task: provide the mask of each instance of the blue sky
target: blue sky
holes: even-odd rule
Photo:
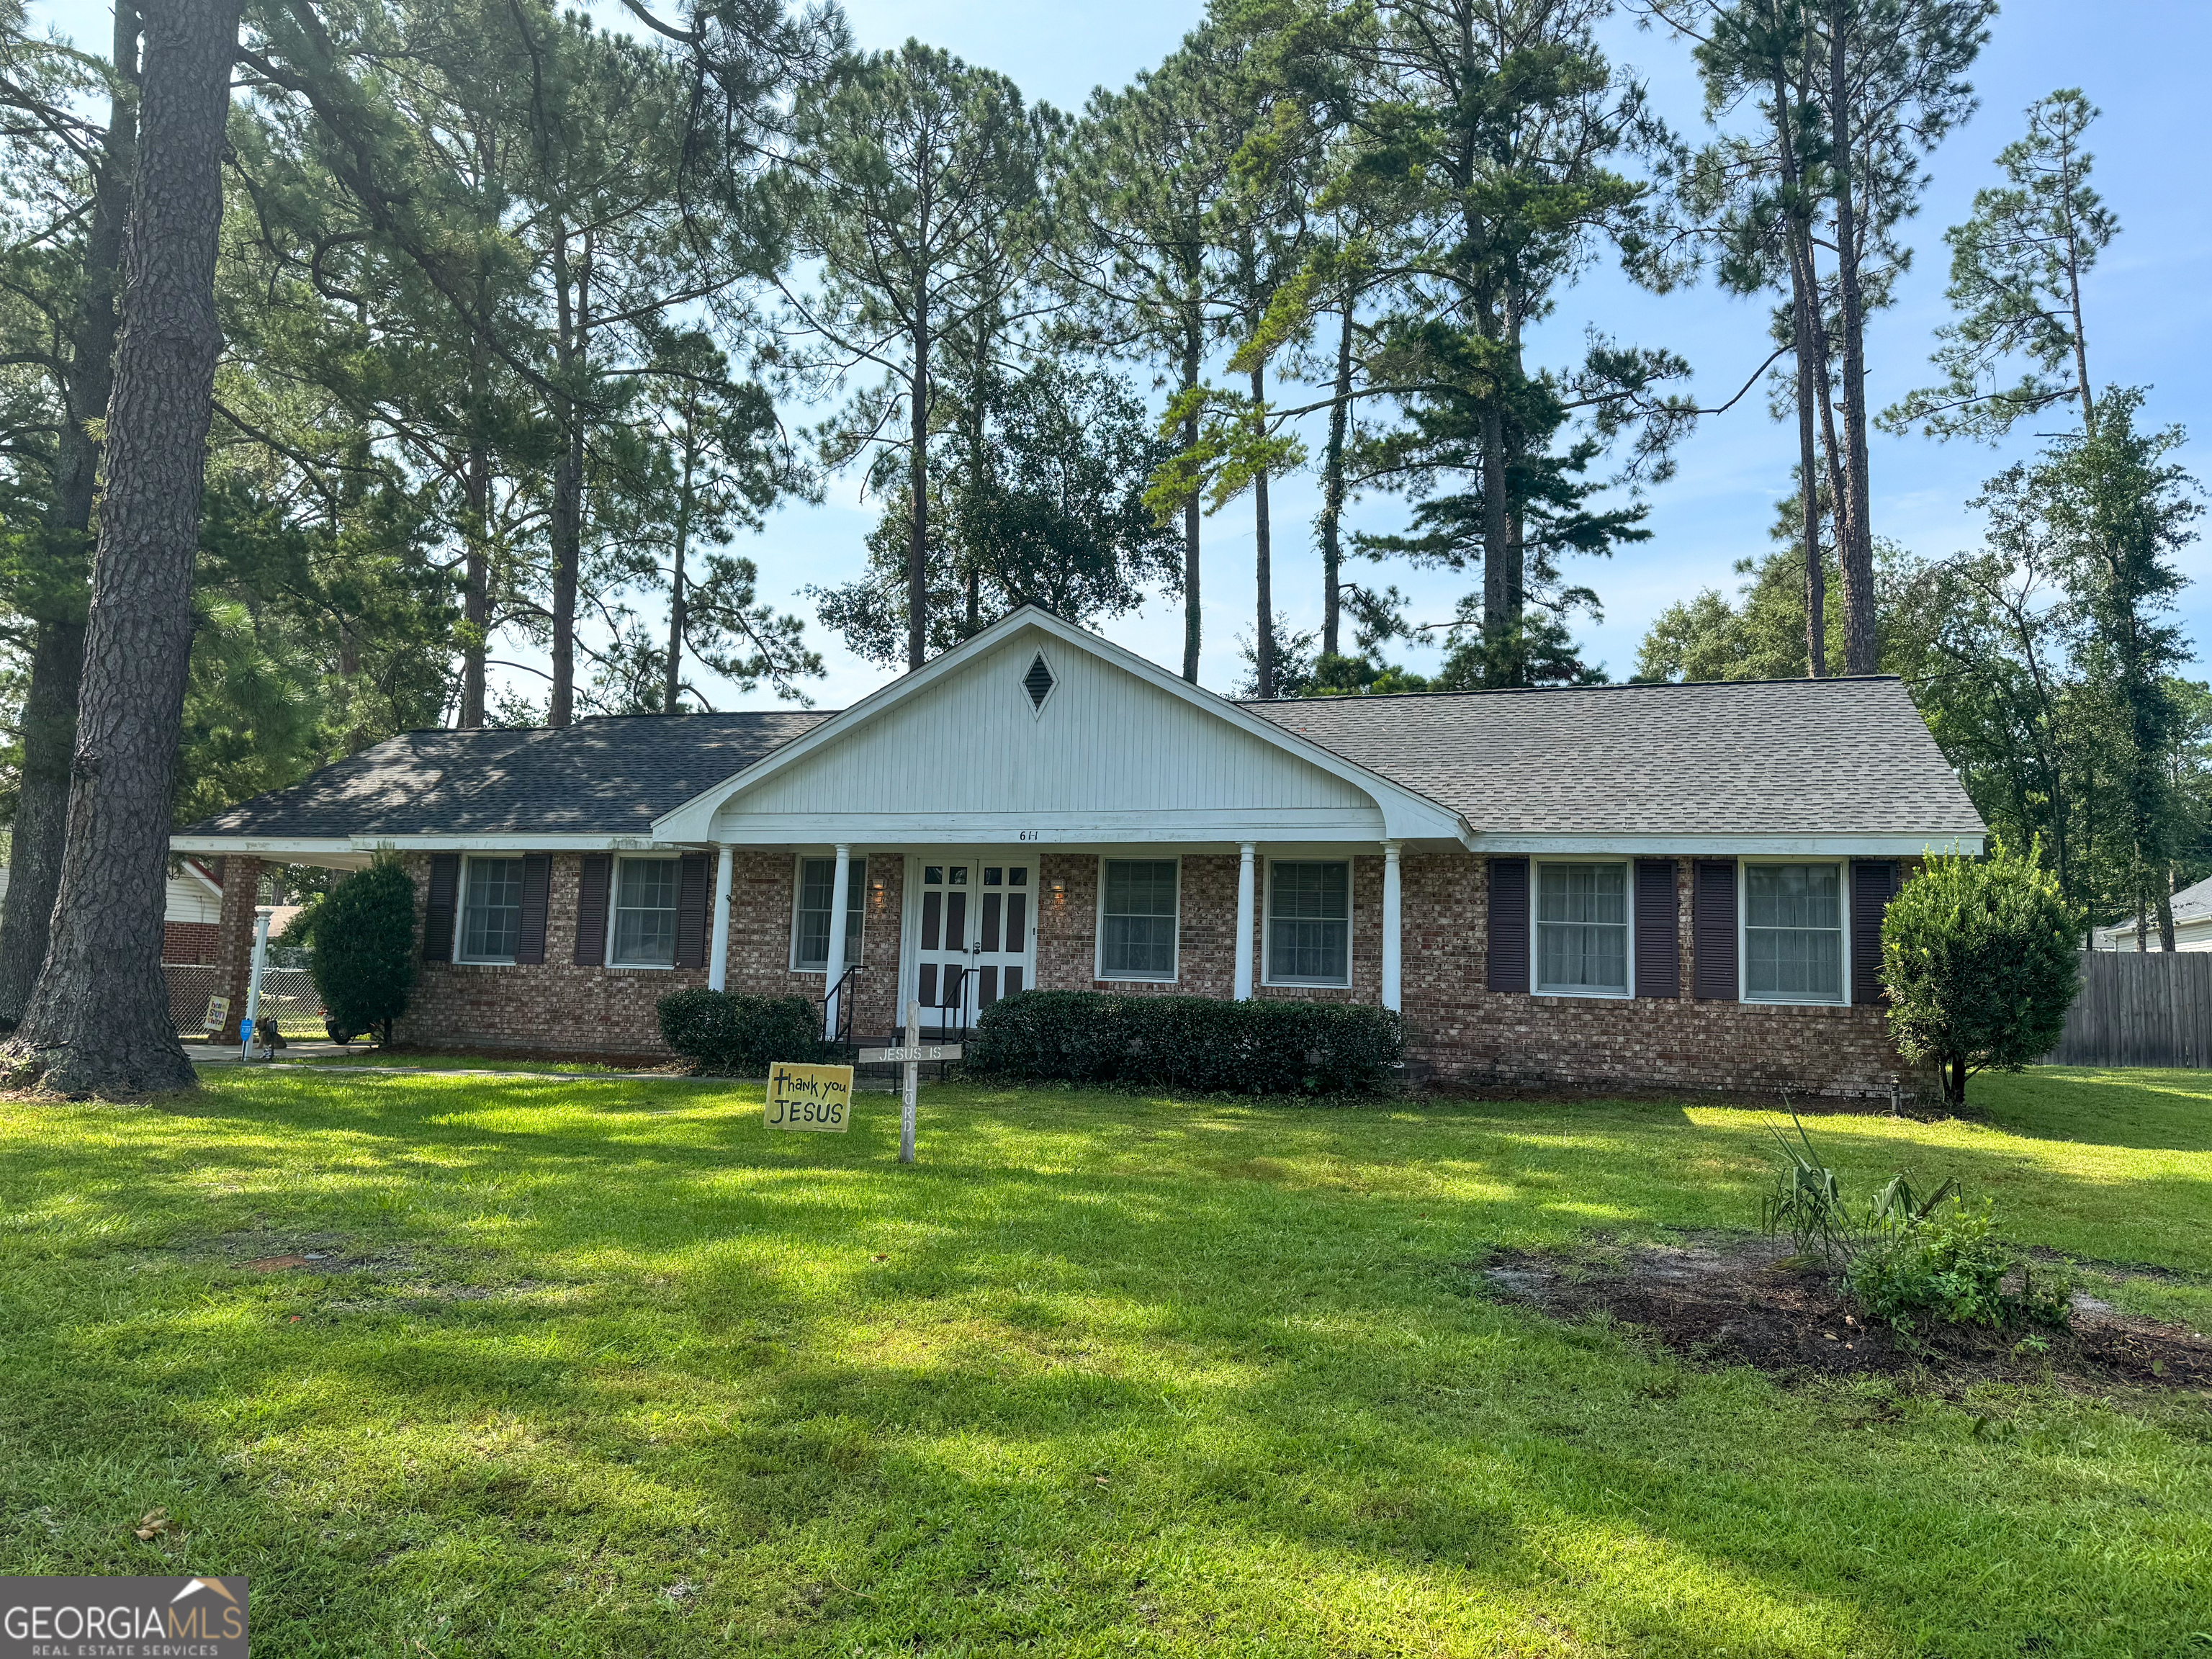
[[[2124,227],[2088,287],[2090,361],[2097,380],[2148,386],[2148,418],[2190,429],[2183,461],[2201,477],[2212,471],[2212,218],[2200,166],[2202,66],[2212,58],[2212,7],[2184,0],[2008,0],[1973,76],[1982,107],[1936,155],[1925,207],[1906,232],[1918,255],[1895,306],[1869,324],[1870,403],[1878,409],[1925,378],[1934,330],[1946,319],[1944,228],[1963,217],[1974,190],[1995,180],[1994,154],[2020,133],[2024,106],[2057,87],[2081,86],[2104,112],[2093,134],[2098,185]],[[1640,636],[1656,611],[1705,586],[1733,590],[1735,560],[1765,552],[1776,501],[1787,492],[1796,441],[1754,392],[1728,415],[1707,419],[1680,451],[1678,476],[1650,493],[1652,541],[1574,569],[1606,602],[1602,623],[1577,623],[1590,654],[1619,678],[1632,672]],[[846,0],[857,43],[876,49],[915,36],[1011,76],[1030,96],[1076,109],[1096,83],[1118,85],[1165,55],[1200,15],[1192,0],[1122,0],[1115,6],[1014,3],[1010,0]],[[1537,342],[1538,360],[1571,362],[1586,326],[1680,352],[1693,364],[1700,401],[1724,401],[1765,356],[1763,307],[1701,289],[1662,297],[1640,291],[1603,266],[1565,294]],[[1876,532],[1919,553],[1942,556],[1976,544],[1980,529],[1967,504],[1983,481],[2033,444],[2027,434],[2002,449],[1875,434],[1871,441]],[[856,574],[875,509],[852,477],[833,480],[823,504],[786,509],[734,548],[759,563],[763,596],[812,616],[798,589]],[[1206,523],[1204,683],[1224,690],[1239,676],[1236,637],[1253,629],[1251,511],[1238,502]],[[1275,601],[1297,629],[1317,627],[1322,600],[1310,528],[1318,494],[1310,476],[1282,481],[1274,490]],[[1620,20],[1607,31],[1613,56],[1646,76],[1661,111],[1685,131],[1700,123],[1697,82],[1683,46]],[[1169,598],[1103,630],[1158,661],[1180,662],[1181,602]],[[2198,544],[2183,559],[2192,581],[2181,606],[2203,673],[2212,673],[2212,551]],[[811,694],[826,708],[853,701],[888,678],[812,628],[831,672]],[[1378,572],[1415,596],[1414,621],[1444,618],[1462,585],[1434,574]],[[33,12],[93,45],[106,40],[107,8],[82,0],[44,0]],[[1376,530],[1399,527],[1405,507],[1383,496],[1357,504],[1354,521]],[[720,706],[772,703],[763,691]],[[1426,666],[1437,653],[1417,647],[1403,655]]]

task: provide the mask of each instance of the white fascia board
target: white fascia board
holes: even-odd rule
[[[207,855],[249,854],[283,862],[319,865],[340,869],[367,866],[380,848],[389,848],[396,851],[488,851],[526,852],[672,850],[670,844],[650,836],[566,834],[532,831],[478,835],[428,835],[362,836],[343,838],[198,836],[172,837],[173,853]]]
[[[917,670],[902,677],[655,820],[653,832],[664,841],[714,841],[714,817],[729,798],[799,762],[906,698],[921,694],[973,656],[986,653],[1024,628],[1036,628],[1071,647],[1120,666],[1141,680],[1351,784],[1374,799],[1383,818],[1383,833],[1395,839],[1444,838],[1468,840],[1472,830],[1461,816],[1301,736],[1251,714],[1233,702],[1194,685],[1132,652],[1032,606],[1024,606]]]
[[[348,838],[201,836],[173,836],[169,844],[172,853],[207,856],[251,855],[280,861],[347,869],[365,866],[370,856]]]
[[[824,845],[840,842],[858,847],[1048,846],[1059,848],[1131,845],[1223,846],[1233,851],[1242,842],[1377,845],[1385,836],[1383,814],[1380,811],[1278,810],[1165,813],[1140,811],[1070,814],[740,814],[722,837],[742,845]],[[1458,835],[1447,830],[1430,839],[1460,841]]]
[[[545,852],[666,850],[670,844],[651,836],[585,835],[525,831],[475,835],[422,835],[354,838],[352,845],[359,850],[372,853],[381,846],[404,851],[532,851]]]
[[[1982,835],[1752,835],[1568,834],[1496,832],[1474,836],[1469,844],[1477,854],[1613,854],[1627,855],[1765,857],[1794,855],[1879,858],[1913,857],[1954,853],[1978,854],[1984,850]]]

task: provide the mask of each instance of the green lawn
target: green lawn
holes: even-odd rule
[[[865,1097],[849,1136],[768,1134],[755,1087],[228,1073],[179,1109],[0,1105],[0,1571],[246,1571],[263,1654],[1777,1654],[2212,1655],[2212,1403],[2197,1396],[2100,1399],[2058,1385],[1917,1395],[1884,1382],[1784,1386],[1745,1370],[1698,1370],[1601,1326],[1565,1327],[1480,1295],[1468,1266],[1488,1249],[1748,1223],[1765,1167],[1764,1114],[1688,1106],[1455,1103],[1411,1109],[1258,1109],[1090,1095],[926,1090],[920,1167],[897,1166],[896,1103]],[[2181,1273],[2144,1292],[2185,1317],[2212,1317],[2212,1074],[2048,1073],[1977,1082],[1987,1124],[1817,1119],[1815,1139],[1856,1170],[1959,1174],[1996,1194],[2010,1237]],[[253,1273],[244,1261],[297,1248],[343,1259],[343,1271]],[[181,1532],[141,1544],[131,1528],[158,1506]]]

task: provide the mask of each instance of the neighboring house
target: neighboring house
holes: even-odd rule
[[[1443,1077],[1882,1093],[1903,1067],[1887,1040],[1876,972],[1881,915],[1905,866],[1929,849],[1980,849],[1985,830],[1898,680],[1878,678],[1238,702],[1213,695],[1091,634],[1026,607],[845,711],[594,718],[561,730],[428,731],[399,737],[179,833],[178,851],[228,859],[227,958],[241,965],[261,859],[356,868],[389,845],[416,877],[423,966],[398,1037],[410,1042],[629,1054],[659,1052],[655,1001],[682,985],[826,999],[836,962],[860,1033],[889,1033],[909,999],[968,1021],[998,998],[1032,988],[1364,1001],[1403,1010],[1416,1067]]]
[[[178,860],[178,868],[167,880],[162,961],[174,964],[210,964],[216,963],[223,893],[219,877],[196,860]],[[9,880],[7,867],[0,865],[0,896],[4,896]]]
[[[2173,894],[2172,900],[2176,951],[2212,951],[2212,878]],[[2137,949],[2136,923],[2132,919],[2095,930],[2095,949],[2131,952]],[[2148,930],[2149,951],[2155,952],[2164,949],[2156,920],[2154,916]]]

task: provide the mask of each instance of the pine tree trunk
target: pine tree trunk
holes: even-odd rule
[[[1849,497],[1848,534],[1839,538],[1839,563],[1844,586],[1845,672],[1855,675],[1878,672],[1879,654],[1873,578],[1869,476],[1865,404],[1863,303],[1851,166],[1850,107],[1846,40],[1852,5],[1838,0],[1831,8],[1830,84],[1842,346],[1844,454],[1842,480]]]
[[[1322,650],[1324,656],[1340,655],[1341,518],[1346,493],[1345,453],[1351,395],[1355,300],[1348,286],[1342,297],[1341,324],[1324,463],[1322,530],[1324,600]]]
[[[579,585],[583,516],[584,424],[586,415],[581,382],[587,362],[591,246],[587,237],[574,281],[572,311],[570,278],[567,269],[565,234],[556,232],[556,284],[560,296],[563,389],[561,400],[565,445],[556,467],[550,528],[551,578],[550,659],[552,680],[548,721],[552,727],[567,727],[574,719],[575,618]]]
[[[1188,684],[1198,684],[1202,638],[1200,586],[1201,507],[1195,493],[1184,505],[1184,646],[1182,677]],[[1187,319],[1185,336],[1182,390],[1188,393],[1198,386],[1201,362],[1200,331],[1195,316]],[[1199,439],[1199,416],[1194,409],[1182,421],[1182,438],[1186,451],[1194,447]]]
[[[1276,649],[1273,630],[1271,539],[1267,470],[1263,465],[1255,470],[1254,479],[1255,523],[1255,579],[1257,616],[1255,646],[1257,696],[1269,701],[1276,696]],[[1256,368],[1250,374],[1255,421],[1260,422],[1264,434],[1264,369]]]
[[[927,407],[930,337],[927,313],[918,318],[915,331],[913,366],[910,380],[909,484],[911,501],[907,577],[908,620],[908,657],[909,672],[922,668],[927,658]]]
[[[1825,575],[1820,549],[1814,402],[1817,389],[1814,352],[1818,301],[1816,277],[1805,224],[1793,213],[1789,232],[1790,263],[1800,450],[1801,517],[1808,678],[1825,678]],[[1792,136],[1789,87],[1779,55],[1774,61],[1771,83],[1779,167],[1785,196],[1796,202],[1802,178]]]
[[[481,341],[472,342],[471,391],[469,446],[465,465],[465,550],[463,682],[458,725],[464,728],[480,728],[486,720],[488,653],[490,618],[490,454],[481,428],[486,417],[485,351]]]
[[[10,836],[8,891],[0,904],[0,1034],[13,1030],[21,1020],[46,953],[63,864],[85,637],[81,595],[74,592],[61,601],[65,610],[40,617],[34,629],[29,674],[21,719],[22,748],[18,804]],[[95,176],[80,299],[70,327],[70,367],[62,392],[66,419],[57,440],[56,495],[47,519],[49,558],[80,557],[88,538],[98,482],[101,450],[88,424],[106,417],[112,382],[118,313],[116,288],[135,157],[139,21],[135,9],[125,0],[114,9],[114,68],[131,90],[112,100],[106,138]]]
[[[677,526],[672,551],[669,632],[663,691],[663,713],[678,713],[681,690],[681,656],[686,617],[685,582],[689,538],[695,503],[694,475],[698,447],[695,421],[687,416],[684,450]]]
[[[1510,635],[1516,620],[1510,608],[1510,532],[1504,449],[1505,441],[1504,414],[1492,400],[1483,410],[1480,416],[1484,538],[1484,631],[1491,646],[1488,678],[1496,684],[1519,684],[1519,675],[1509,672],[1504,680],[1495,679],[1500,663],[1498,654]]]
[[[62,1094],[135,1094],[195,1086],[194,1073],[176,1035],[161,963],[167,869],[185,686],[193,625],[191,599],[214,376],[222,342],[213,295],[230,79],[239,28],[239,0],[171,0],[148,21],[139,149],[124,264],[125,289],[107,428],[106,479],[95,562],[64,866],[49,954],[11,1048],[20,1068]]]

